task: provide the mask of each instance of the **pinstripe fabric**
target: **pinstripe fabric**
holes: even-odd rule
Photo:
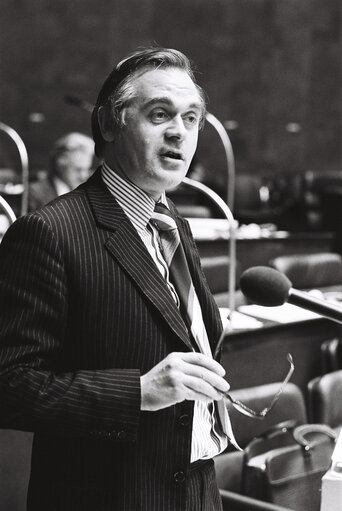
[[[0,246],[0,427],[35,431],[28,511],[152,511],[185,511],[186,481],[190,455],[193,403],[185,402],[157,412],[140,412],[140,374],[147,371],[172,351],[186,351],[192,348],[186,327],[161,275],[137,233],[122,210],[103,184],[98,171],[89,181],[71,193],[57,199],[44,208],[17,220],[7,232]],[[222,327],[217,309],[199,266],[199,258],[186,221],[176,218],[211,343],[217,342]],[[185,473],[185,483],[174,474]]]
[[[102,169],[102,178],[107,187],[124,211],[134,226],[166,282],[173,297],[178,307],[180,307],[180,300],[173,284],[170,279],[169,265],[174,253],[173,235],[171,245],[167,242],[162,253],[160,246],[164,244],[166,240],[159,234],[159,230],[169,230],[168,219],[163,217],[163,213],[169,212],[164,192],[158,202],[163,204],[164,209],[159,216],[155,214],[157,207],[154,200],[145,192],[129,181],[124,179],[112,170],[107,164],[103,162]],[[192,434],[191,463],[201,458],[212,458],[227,447],[227,437],[219,433],[219,429],[216,424],[217,432],[212,426],[215,422],[215,416],[212,406],[210,412],[206,404],[199,402],[195,402]],[[183,299],[186,303],[188,295],[187,290],[191,285],[191,308],[187,312],[191,322],[191,331],[199,346],[201,351],[211,357],[210,348],[198,300],[189,274],[185,280],[182,273],[181,283],[188,281]],[[179,236],[174,219],[170,218],[172,228],[176,231],[177,247],[179,243]],[[181,264],[187,268],[187,264],[183,256]],[[171,252],[168,257],[167,252],[170,246]],[[197,326],[201,325],[200,332]]]
[[[202,315],[201,308],[193,284],[175,221],[165,204],[157,203],[150,221],[155,223],[160,230],[161,243],[164,249],[164,256],[167,262],[181,302],[181,309],[189,324],[192,335],[200,351],[209,357],[212,357],[210,346]],[[214,412],[212,403],[210,409],[206,403],[196,401],[194,407],[194,413],[191,455],[191,462],[204,458],[211,458],[224,450],[227,446],[227,437],[218,431]]]
[[[132,182],[123,179],[120,175],[116,173],[104,162],[101,171],[102,178],[108,189],[116,199],[119,205],[120,205],[135,228],[166,282],[172,295],[179,307],[179,299],[176,291],[170,279],[168,266],[164,260],[159,247],[159,234],[157,228],[150,224],[149,222],[155,206],[155,201],[144,191],[139,188]],[[167,205],[165,193],[163,193],[160,200]]]
[[[190,473],[187,488],[187,511],[191,511],[195,510],[200,511],[222,511],[222,502],[216,483],[216,477],[213,460],[209,460],[205,466]]]

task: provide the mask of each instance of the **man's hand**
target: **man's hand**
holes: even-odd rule
[[[193,352],[179,353],[175,352],[170,354],[147,373],[141,377],[141,410],[149,411],[153,411],[161,409],[185,400],[198,400],[206,402],[222,399],[224,393],[228,391],[230,387],[227,381],[223,378],[225,371],[223,367],[216,361],[202,354]]]

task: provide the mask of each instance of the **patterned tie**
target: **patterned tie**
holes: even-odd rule
[[[190,328],[193,337],[200,351],[212,359],[212,354],[205,326],[199,301],[193,285],[191,276],[177,226],[174,218],[171,213],[165,205],[161,203],[157,203],[151,219],[157,226],[160,232],[161,244],[164,258],[169,268],[171,279],[177,291],[180,301],[180,308],[182,313]],[[240,449],[235,440],[226,408],[223,400],[215,403],[215,407],[220,419],[221,425],[224,432],[236,448]],[[212,405],[208,408],[212,410]]]
[[[180,310],[191,331],[193,337],[201,352],[211,357],[211,350],[203,319],[200,305],[193,285],[191,276],[177,226],[174,218],[171,213],[165,205],[161,203],[157,203],[151,219],[157,226],[160,232],[161,245],[164,258],[169,268],[171,280],[175,287],[180,301]]]

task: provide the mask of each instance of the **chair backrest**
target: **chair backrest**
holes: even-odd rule
[[[308,396],[309,418],[311,422],[323,423],[335,428],[342,425],[342,370],[338,370],[315,378],[308,383]]]
[[[303,394],[296,384],[289,383],[286,387],[278,402],[269,414],[263,420],[253,419],[241,414],[235,410],[231,404],[227,400],[227,405],[234,433],[241,448],[246,447],[250,440],[268,430],[277,424],[291,420],[296,422],[296,424],[302,424],[307,422],[307,417]],[[239,493],[242,491],[242,479],[244,459],[244,452],[228,450],[215,458],[215,463],[216,477],[219,488]],[[231,391],[230,394],[233,398],[240,401],[256,411],[261,410],[270,404],[273,397],[279,388],[280,383],[272,383],[268,384]]]
[[[260,435],[277,424],[283,422],[290,420],[295,420],[297,424],[303,424],[307,422],[307,416],[305,402],[302,392],[297,385],[290,382],[285,388],[278,402],[267,416],[261,420],[248,417],[238,412],[228,400],[227,406],[233,428],[237,441],[242,448],[246,447],[250,440],[256,436]],[[282,383],[270,383],[268,384],[236,390],[229,392],[233,399],[239,400],[250,408],[259,411],[269,405]]]
[[[269,261],[269,265],[287,276],[295,287],[301,289],[319,288],[333,286],[342,285],[342,258],[340,254],[334,253],[315,253],[311,254],[299,254],[279,256]]]
[[[342,369],[342,340],[338,337],[334,337],[323,342],[321,346],[322,362],[322,370],[323,374],[328,373]]]

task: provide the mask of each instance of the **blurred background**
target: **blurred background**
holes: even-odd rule
[[[342,47],[342,9],[340,0],[172,0],[102,0],[95,3],[90,0],[60,0],[56,2],[44,0],[2,0],[1,43],[0,121],[16,130],[24,141],[29,156],[29,179],[34,181],[47,166],[49,152],[55,140],[68,132],[75,131],[90,134],[89,112],[75,105],[75,97],[92,104],[104,79],[118,60],[138,47],[155,43],[181,50],[194,60],[198,68],[198,80],[208,94],[208,110],[220,120],[231,139],[236,165],[235,203],[234,214],[241,223],[274,222],[279,229],[294,230],[312,230],[326,228],[326,220],[321,210],[326,201],[325,192],[342,185],[342,134],[341,123],[342,101],[341,59]],[[227,175],[224,149],[214,129],[207,123],[201,135],[194,165],[198,177],[222,196],[226,197]],[[0,149],[0,179],[2,184],[12,179],[10,169],[19,170],[18,154],[5,135],[1,134]]]

